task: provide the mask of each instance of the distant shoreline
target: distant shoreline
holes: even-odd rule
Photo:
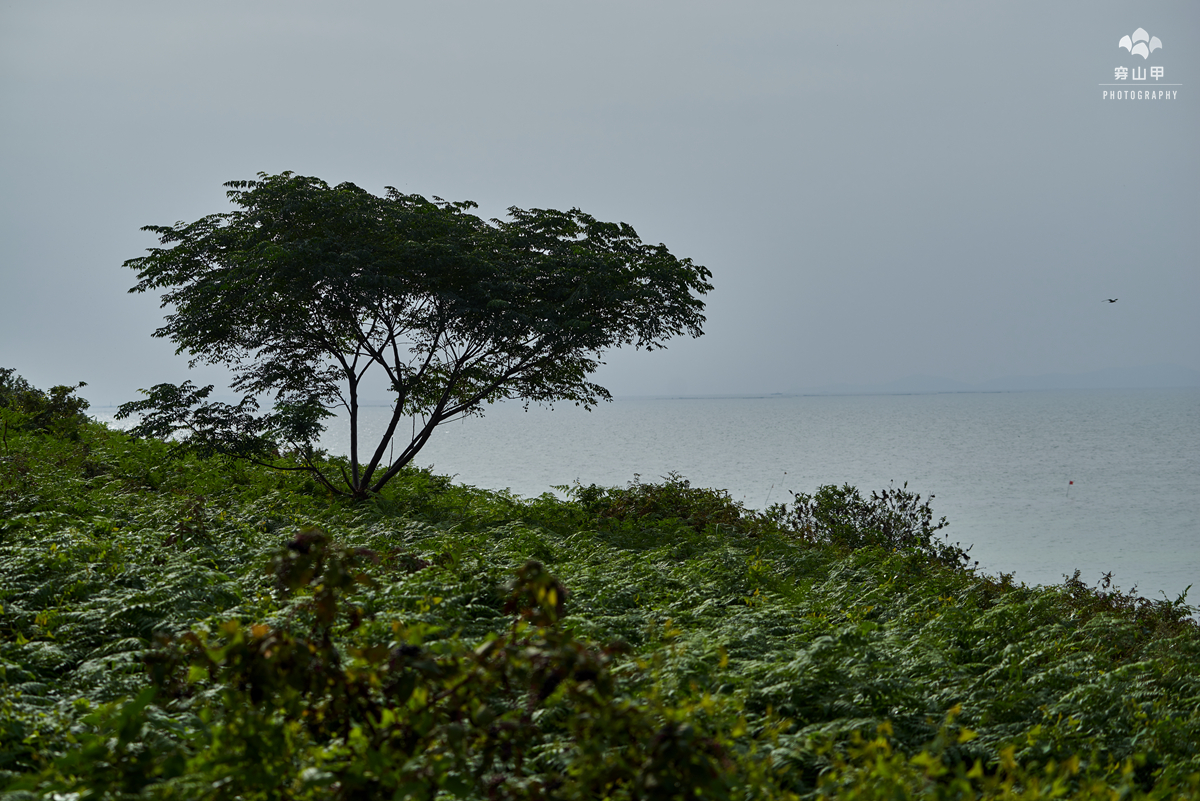
[[[967,389],[888,391],[861,390],[857,391],[822,391],[818,390],[786,392],[726,394],[717,393],[705,394],[677,394],[613,395],[613,401],[673,400],[755,400],[832,397],[888,397],[952,395],[993,395],[1047,392],[1146,391],[1167,390],[1200,390],[1200,384],[1193,385],[1116,387],[1063,387],[1016,389]],[[391,401],[380,399],[360,400],[359,408],[391,408]],[[115,411],[121,404],[93,404],[89,409]],[[233,395],[227,396],[213,396],[218,400],[238,400]],[[519,399],[500,403],[520,403]]]

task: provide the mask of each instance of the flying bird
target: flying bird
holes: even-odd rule
[[[1113,303],[1117,302],[1118,299],[1108,299],[1105,301],[1101,301],[1104,302]]]

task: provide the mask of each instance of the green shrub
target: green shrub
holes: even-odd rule
[[[77,439],[79,427],[88,420],[84,411],[89,407],[88,401],[74,394],[87,383],[81,382],[74,386],[54,386],[48,391],[39,390],[31,385],[11,368],[0,368],[0,414],[3,418],[4,435],[6,440],[8,428],[36,431]]]
[[[858,489],[847,484],[842,487],[831,485],[819,487],[814,494],[793,493],[794,503],[790,509],[779,507],[769,512],[784,524],[813,542],[830,544],[845,548],[881,547],[890,550],[914,549],[948,564],[964,564],[968,562],[967,551],[939,540],[934,535],[948,525],[944,516],[935,523],[931,507],[932,495],[922,503],[920,495],[907,490],[907,482],[902,487],[873,491],[869,499],[863,497]]]
[[[725,526],[727,530],[742,527],[749,519],[743,505],[732,500],[728,493],[722,490],[692,487],[689,481],[673,471],[666,476],[661,484],[643,483],[636,478],[624,488],[603,488],[593,484],[587,487],[561,488],[568,491],[587,513],[595,516],[601,521],[636,521],[642,524],[676,519],[700,533],[710,526]]]

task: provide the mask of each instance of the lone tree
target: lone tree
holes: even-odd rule
[[[118,417],[141,414],[135,434],[165,438],[175,435],[182,446],[204,453],[226,453],[280,469],[307,471],[332,492],[362,498],[378,491],[416,456],[439,424],[479,412],[483,403],[513,397],[535,402],[571,401],[589,407],[610,393],[589,381],[603,349],[630,344],[652,351],[677,334],[702,335],[702,296],[711,290],[709,270],[642,241],[629,225],[601,222],[579,210],[509,209],[509,219],[486,221],[470,213],[477,204],[428,199],[389,188],[381,198],[347,182],[333,187],[314,177],[259,174],[259,180],[229,182],[227,195],[237,210],[171,226],[148,226],[163,246],[126,263],[140,279],[130,292],[163,290],[162,307],[172,309],[154,335],[170,339],[196,363],[225,364],[234,372],[233,388],[245,396],[236,406],[207,400],[213,386],[159,384],[120,408]],[[393,406],[386,431],[378,442],[360,443],[360,393],[369,370],[389,388]],[[349,419],[349,468],[332,475],[314,458],[314,444],[336,407],[343,407]],[[392,459],[388,452],[402,420],[413,419],[411,440]],[[273,397],[272,409],[261,413],[257,397]]]

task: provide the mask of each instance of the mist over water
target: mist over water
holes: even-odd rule
[[[934,498],[933,511],[948,518],[947,538],[973,547],[971,554],[988,573],[1014,572],[1017,580],[1032,584],[1057,583],[1077,569],[1089,584],[1110,570],[1118,586],[1152,598],[1176,597],[1200,578],[1200,389],[1147,389],[916,395],[621,399],[588,412],[570,405],[547,409],[508,403],[487,408],[485,415],[439,428],[415,461],[469,484],[533,497],[561,484],[624,485],[638,475],[651,482],[675,470],[696,485],[724,489],[751,508],[791,500],[788,490],[810,492],[820,485],[850,483],[867,493],[894,482]],[[364,442],[377,442],[390,410],[373,406],[364,410]],[[341,420],[332,421],[321,445],[334,453],[346,453],[349,442]],[[1200,601],[1200,587],[1188,597]]]

